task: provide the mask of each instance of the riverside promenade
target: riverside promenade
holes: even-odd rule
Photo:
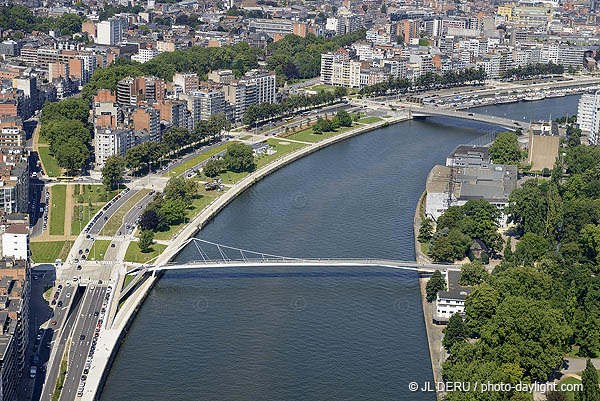
[[[312,144],[285,155],[269,164],[264,166],[242,179],[204,209],[180,231],[154,263],[156,265],[165,264],[174,258],[180,251],[185,241],[192,237],[199,231],[217,214],[240,194],[266,176],[294,161],[326,147],[349,138],[386,126],[409,120],[409,114],[403,111],[399,111],[389,118],[369,124],[363,124],[345,132]],[[112,363],[117,354],[119,345],[139,308],[158,278],[158,276],[152,276],[143,282],[139,286],[124,302],[112,321],[107,322],[107,328],[100,333],[94,357],[93,367],[88,374],[86,388],[82,400],[93,400],[98,399]],[[118,307],[118,297],[114,297],[111,309]],[[124,266],[119,274],[124,276],[125,270]]]

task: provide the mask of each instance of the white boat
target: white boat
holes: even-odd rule
[[[537,94],[525,96],[523,99],[523,101],[532,101],[543,100],[545,97],[545,95],[541,93],[537,93]]]

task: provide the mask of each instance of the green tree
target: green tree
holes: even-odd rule
[[[70,175],[73,175],[83,168],[87,159],[88,159],[89,153],[87,146],[81,143],[76,137],[72,137],[55,152],[54,153],[59,166],[65,168]]]
[[[460,314],[454,313],[450,318],[447,325],[443,330],[444,335],[442,339],[442,344],[449,352],[453,345],[459,342],[465,341],[468,337],[468,333],[463,321],[463,319]]]
[[[221,159],[211,159],[203,166],[203,170],[204,174],[208,177],[215,177],[225,170],[225,162]]]
[[[115,188],[120,182],[123,178],[124,168],[124,161],[121,157],[115,156],[111,156],[106,160],[105,165],[102,170],[102,179],[103,183],[107,188],[111,190]]]
[[[513,190],[509,197],[509,205],[506,210],[509,216],[509,221],[516,223],[521,231],[525,233],[531,232],[542,235],[545,230],[546,212],[547,210],[546,199],[536,181],[528,181],[519,188]]]
[[[517,243],[515,252],[513,256],[514,262],[525,265],[532,265],[546,255],[549,245],[547,240],[538,234],[532,233],[525,233]]]
[[[152,230],[156,230],[159,223],[159,219],[158,215],[155,210],[151,209],[145,209],[140,218],[140,226],[143,231]]]
[[[470,245],[470,240],[468,236],[462,233],[457,228],[449,231],[447,235],[441,235],[434,240],[431,249],[431,255],[436,261],[445,262],[453,262],[456,260],[464,258]]]
[[[502,363],[516,363],[532,378],[546,380],[553,369],[561,366],[564,357],[569,348],[569,341],[572,335],[572,330],[565,321],[562,311],[553,308],[549,301],[536,301],[517,296],[509,296],[497,307],[495,313],[487,323],[481,328],[481,345],[489,349],[490,357]]]
[[[56,102],[46,102],[43,107],[40,117],[40,122],[43,124],[53,120],[78,120],[84,124],[88,124],[89,112],[89,104],[84,100],[80,98],[69,98]]]
[[[182,200],[188,205],[196,195],[198,191],[198,187],[195,181],[187,178],[172,177],[169,180],[163,191],[165,201],[166,200]]]
[[[181,223],[185,219],[186,202],[182,199],[170,199],[163,201],[160,209],[164,216],[165,222],[168,225],[173,225]]]
[[[337,118],[341,126],[348,127],[352,126],[352,119],[348,113],[345,110],[341,110],[337,112]]]
[[[154,232],[150,230],[144,230],[140,235],[140,237],[138,243],[139,248],[142,253],[147,253],[151,251],[151,247],[153,243],[154,237]]]
[[[224,156],[224,160],[228,170],[235,172],[253,171],[256,167],[252,148],[248,145],[240,143],[234,143],[228,146],[227,151]]]
[[[496,308],[500,301],[500,294],[496,289],[486,282],[483,282],[475,288],[473,292],[467,298],[465,302],[466,325],[472,335],[479,336],[480,330],[492,317],[495,313]]]
[[[511,132],[505,132],[497,135],[492,146],[490,148],[490,155],[494,163],[499,164],[509,164],[518,165],[524,156],[524,152],[521,149],[518,143],[518,138],[516,134]]]
[[[426,242],[430,241],[433,235],[433,230],[432,219],[428,218],[426,218],[422,220],[421,225],[419,230],[418,241],[422,243],[426,243]]]
[[[64,13],[55,20],[54,24],[55,28],[60,31],[60,35],[71,36],[76,33],[81,32],[82,26],[82,18],[76,14]]]
[[[473,261],[473,262],[461,265],[461,274],[459,280],[459,284],[465,286],[473,286],[479,284],[484,281],[489,275],[487,271],[483,265],[480,261]]]
[[[447,287],[446,282],[439,270],[435,270],[426,285],[426,296],[429,303],[436,299],[437,295],[439,291],[445,291]]]

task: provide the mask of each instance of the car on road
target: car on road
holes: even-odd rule
[[[80,341],[81,341],[85,340],[85,336],[86,335],[82,334],[80,336]]]
[[[62,307],[63,306],[63,302],[62,301],[58,301],[57,305],[58,307]]]
[[[67,292],[66,297],[69,298],[71,294],[69,292],[68,294]]]
[[[77,270],[81,270],[82,268],[81,264],[80,266],[79,264],[77,267]]]
[[[56,300],[54,300],[56,299],[52,300],[51,305],[53,305],[51,306],[56,305]]]
[[[52,320],[51,323],[52,325],[56,325],[57,324],[56,320]]]
[[[97,311],[94,312],[94,317],[97,317],[99,314],[99,312]]]
[[[111,248],[114,248],[115,246],[115,244],[113,243],[111,243]]]

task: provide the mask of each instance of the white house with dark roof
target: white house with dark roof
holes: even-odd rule
[[[461,272],[459,271],[448,271],[445,275],[447,290],[438,292],[435,303],[433,306],[433,322],[439,324],[445,324],[453,314],[458,313],[463,317],[465,313],[465,302],[468,295],[472,292],[472,288],[462,286],[458,283]]]

